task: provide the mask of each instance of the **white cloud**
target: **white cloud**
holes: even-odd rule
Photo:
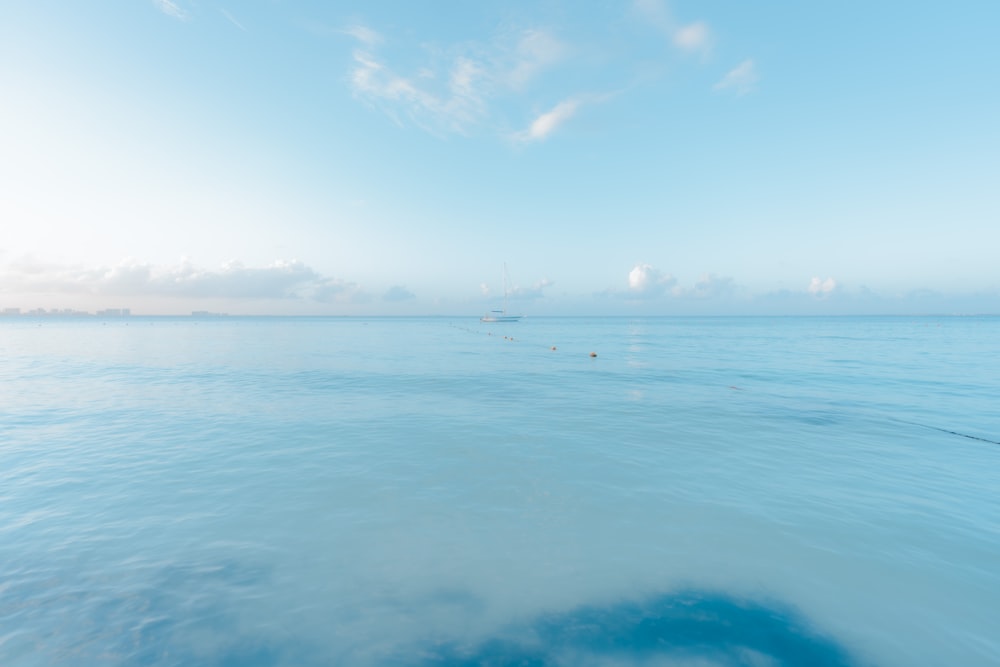
[[[733,278],[709,273],[704,274],[691,286],[681,285],[673,275],[664,273],[648,264],[642,263],[634,266],[628,274],[628,291],[609,290],[605,294],[610,296],[623,297],[627,299],[666,299],[691,302],[697,300],[705,301],[730,297],[736,294],[739,289]]]
[[[543,72],[563,58],[567,50],[561,42],[545,31],[529,30],[502,36],[488,43],[465,43],[442,49],[426,45],[410,61],[414,63],[412,75],[398,72],[377,51],[383,40],[379,34],[364,26],[357,25],[342,31],[356,39],[361,45],[354,52],[350,80],[353,91],[357,97],[375,105],[397,122],[404,117],[427,131],[467,133],[491,120],[498,102],[507,96],[520,92]]]
[[[282,260],[265,267],[247,267],[238,261],[230,261],[215,271],[199,269],[186,260],[176,267],[155,267],[151,265],[126,262],[110,269],[98,270],[85,274],[93,290],[97,293],[128,296],[156,295],[193,297],[258,298],[299,298],[298,289],[321,278],[315,271],[296,260],[286,261]]]
[[[675,29],[673,33],[673,42],[676,47],[686,52],[693,53],[707,53],[711,47],[711,37],[709,29],[706,23],[700,21]]]
[[[825,298],[836,290],[838,286],[836,281],[832,277],[828,277],[826,280],[822,280],[818,277],[813,277],[810,282],[807,291],[818,298]]]
[[[448,88],[443,95],[432,93],[422,86],[433,84],[437,77],[425,68],[419,70],[416,79],[409,79],[396,74],[369,52],[359,50],[354,53],[355,67],[351,76],[352,85],[356,95],[382,107],[384,111],[398,122],[397,109],[403,111],[417,125],[431,131],[447,130],[461,133],[480,119],[486,108],[476,84],[480,70],[474,61],[463,59],[456,61],[448,79]]]
[[[154,5],[162,12],[167,15],[182,20],[186,20],[189,16],[188,12],[183,9],[176,3],[171,0],[152,0]]]
[[[298,260],[281,260],[264,267],[248,267],[238,261],[229,262],[214,270],[199,268],[186,259],[173,266],[156,266],[127,259],[115,266],[93,268],[44,264],[30,257],[9,263],[6,270],[0,270],[0,282],[4,292],[25,294],[52,293],[102,295],[108,296],[255,299],[312,299],[323,302],[334,301],[357,301],[365,296],[356,284],[323,276]]]
[[[383,40],[382,36],[377,32],[365,26],[357,25],[348,28],[343,32],[353,37],[367,47],[372,48],[380,44]]]
[[[507,65],[503,78],[509,86],[515,89],[522,89],[546,69],[562,60],[568,52],[567,46],[547,32],[540,30],[527,30],[519,39],[516,46],[510,50],[511,63]],[[502,53],[508,49],[501,49]]]
[[[606,91],[568,88],[559,89],[560,82],[544,76],[559,65],[598,67],[618,65],[609,59],[610,48],[576,48],[549,30],[536,28],[502,31],[485,39],[442,44],[424,42],[392,43],[367,25],[355,24],[338,31],[357,40],[348,79],[355,97],[384,113],[399,126],[410,124],[437,135],[456,133],[467,135],[486,128],[521,143],[543,141],[579,111],[583,104],[601,100]],[[715,38],[709,23],[703,20],[678,20],[666,0],[633,0],[633,15],[658,32],[674,52],[707,58],[713,50]],[[731,91],[740,96],[752,92],[760,78],[754,61],[747,59],[731,70],[712,87],[717,91]],[[539,99],[526,100],[526,94],[544,92],[548,101],[563,99],[552,108],[536,116],[526,128],[515,119],[531,106],[538,110]],[[562,82],[583,80],[578,77],[565,77]],[[174,0],[158,0],[172,5]]]
[[[608,50],[597,44],[600,55],[569,61],[572,55],[592,54],[596,49],[576,49],[549,30],[538,28],[503,31],[487,39],[448,44],[420,43],[388,44],[381,34],[364,25],[356,24],[340,31],[357,41],[348,78],[355,97],[384,113],[398,125],[412,124],[434,134],[471,134],[486,127],[521,144],[546,140],[585,105],[611,98],[612,94],[598,90],[557,88],[562,82],[581,80],[576,77],[555,81],[544,76],[558,65],[599,67],[609,65]],[[667,4],[661,0],[636,0],[634,5],[644,22],[663,34],[671,48],[679,52],[707,56],[713,48],[713,33],[705,21],[680,22],[674,18]],[[737,69],[716,86],[720,89],[733,87],[742,94],[751,88],[756,79],[750,62],[749,71]],[[549,104],[561,99],[555,106],[535,116],[526,128],[515,120],[529,104],[538,110],[538,100],[527,100],[526,95],[543,91]]]
[[[352,74],[352,79],[356,92],[390,100],[403,100],[430,107],[430,101],[427,96],[422,96],[421,92],[406,79],[395,75],[368,53],[361,51],[356,51],[354,55],[356,66]]]
[[[460,56],[452,60],[448,77],[440,78],[432,67],[421,65],[412,79],[399,75],[374,54],[374,49],[383,41],[379,34],[365,26],[354,26],[345,31],[359,41],[365,47],[354,51],[354,67],[351,73],[351,82],[355,95],[377,105],[400,125],[399,112],[403,113],[419,126],[433,132],[444,130],[458,132],[464,132],[484,115],[486,107],[480,86],[483,75],[483,67],[472,58]],[[440,89],[442,79],[447,82],[445,90]]]
[[[636,0],[633,5],[636,11],[642,16],[644,21],[665,35],[674,47],[686,53],[699,53],[706,56],[712,49],[712,38],[710,29],[707,23],[703,21],[698,21],[685,25],[680,24],[674,17],[667,3],[662,0]]]
[[[223,8],[220,8],[220,11],[227,20],[235,26],[241,30],[245,32],[247,31],[246,27],[233,16],[230,12]]]
[[[246,267],[240,262],[230,262],[217,271],[202,271],[186,265],[183,271],[177,271],[158,277],[156,281],[151,281],[151,287],[165,287],[167,293],[180,293],[186,296],[210,296],[237,298],[296,298],[300,296],[298,289],[304,285],[317,281],[320,277],[316,272],[297,260],[276,262],[270,266],[259,268]]]
[[[667,34],[673,33],[676,24],[665,2],[661,0],[636,0],[633,4],[634,9],[639,13],[644,21],[655,28]]]
[[[660,295],[676,284],[676,279],[670,274],[663,274],[649,264],[638,264],[628,273],[628,289],[631,294],[637,296],[655,296]]]
[[[445,116],[451,118],[456,127],[467,128],[473,125],[488,115],[487,103],[483,93],[482,81],[485,77],[485,72],[480,64],[468,58],[458,58],[453,66],[449,78],[449,98],[444,102],[443,112]]]
[[[717,91],[725,91],[730,90],[734,92],[738,95],[743,95],[752,91],[759,79],[755,64],[751,58],[744,61],[730,71],[718,82],[712,87]]]
[[[482,68],[475,61],[463,57],[456,60],[450,74],[449,86],[451,91],[458,96],[472,96],[476,94],[476,85],[477,81],[482,75]]]
[[[574,116],[580,105],[579,101],[570,99],[559,103],[551,110],[540,115],[533,121],[528,129],[516,135],[521,141],[540,141],[545,139],[560,126]]]

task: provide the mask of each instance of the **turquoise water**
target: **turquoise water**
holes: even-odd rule
[[[1000,665],[1000,318],[539,318],[492,326],[469,319],[216,318],[37,319],[0,318],[0,664],[10,667],[69,665],[755,665]]]

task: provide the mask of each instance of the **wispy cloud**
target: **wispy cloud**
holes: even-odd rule
[[[703,21],[697,21],[687,24],[683,24],[674,17],[667,2],[660,0],[635,0],[633,7],[647,23],[664,34],[673,46],[682,52],[693,54],[707,55],[711,52],[713,40],[711,31],[707,23]]]
[[[246,32],[247,30],[245,26],[233,16],[230,12],[223,8],[220,8],[220,11],[227,20],[242,31]]]
[[[418,77],[410,78],[399,75],[369,51],[358,49],[354,54],[355,65],[351,75],[352,87],[356,95],[384,109],[399,124],[398,112],[402,112],[416,124],[432,131],[448,130],[461,133],[466,131],[481,118],[485,110],[485,104],[478,84],[481,70],[474,61],[467,59],[456,60],[448,77],[448,87],[443,93],[430,91],[427,86],[437,78],[422,70]]]
[[[449,44],[410,41],[400,43],[360,22],[337,31],[355,41],[347,80],[356,98],[379,110],[399,126],[414,125],[439,136],[451,134],[469,135],[485,130],[522,144],[544,141],[566,125],[584,107],[616,97],[621,93],[579,86],[580,81],[609,81],[603,69],[636,67],[628,52],[598,44],[579,48],[555,31],[537,27],[501,31],[483,40],[472,39]],[[709,58],[716,38],[705,20],[677,20],[666,0],[633,0],[634,14],[642,18],[642,39],[662,39],[677,54]],[[746,61],[715,86],[717,90],[731,89],[742,95],[752,89],[758,78],[752,61]],[[552,74],[558,70],[570,74],[557,80]]]
[[[738,95],[743,95],[752,91],[759,80],[759,76],[754,61],[749,59],[742,62],[728,73],[718,82],[712,87],[717,91],[730,91],[734,92]]]
[[[710,30],[705,22],[699,21],[685,26],[679,27],[673,31],[672,39],[675,46],[681,50],[690,53],[698,53],[705,54],[710,51],[712,42]]]
[[[152,0],[153,4],[162,12],[167,15],[182,20],[187,20],[189,17],[189,13],[180,7],[177,3],[172,0]]]
[[[559,103],[553,108],[535,118],[528,129],[516,134],[515,138],[522,142],[539,141],[544,140],[558,128],[575,115],[580,106],[580,101],[571,99]]]
[[[406,120],[432,132],[468,133],[479,127],[496,122],[495,113],[500,102],[523,93],[539,76],[564,58],[569,49],[549,32],[536,29],[501,35],[488,42],[470,42],[443,48],[424,45],[412,60],[411,73],[402,72],[380,53],[385,39],[378,33],[364,25],[355,25],[341,31],[358,41],[349,78],[352,90],[357,97],[380,109],[400,125]]]
[[[383,41],[382,36],[374,30],[362,25],[355,25],[349,27],[342,32],[354,38],[368,48],[373,48]]]
[[[502,58],[498,68],[502,80],[515,90],[523,89],[543,71],[564,59],[569,51],[567,46],[548,32],[538,29],[525,31],[517,40],[516,46],[512,49],[500,48],[500,53],[508,55],[506,59]]]

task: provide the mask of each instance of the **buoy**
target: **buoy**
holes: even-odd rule
[[[552,346],[551,349],[553,351],[555,351],[557,349],[556,346]]]
[[[595,352],[590,352],[590,357],[593,358],[597,357],[597,353]]]

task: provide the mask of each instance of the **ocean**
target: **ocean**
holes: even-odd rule
[[[513,324],[482,324],[475,318],[21,317],[0,318],[0,665],[11,667],[146,665],[270,667],[476,665],[1000,666],[1000,317],[672,318],[528,318]]]

